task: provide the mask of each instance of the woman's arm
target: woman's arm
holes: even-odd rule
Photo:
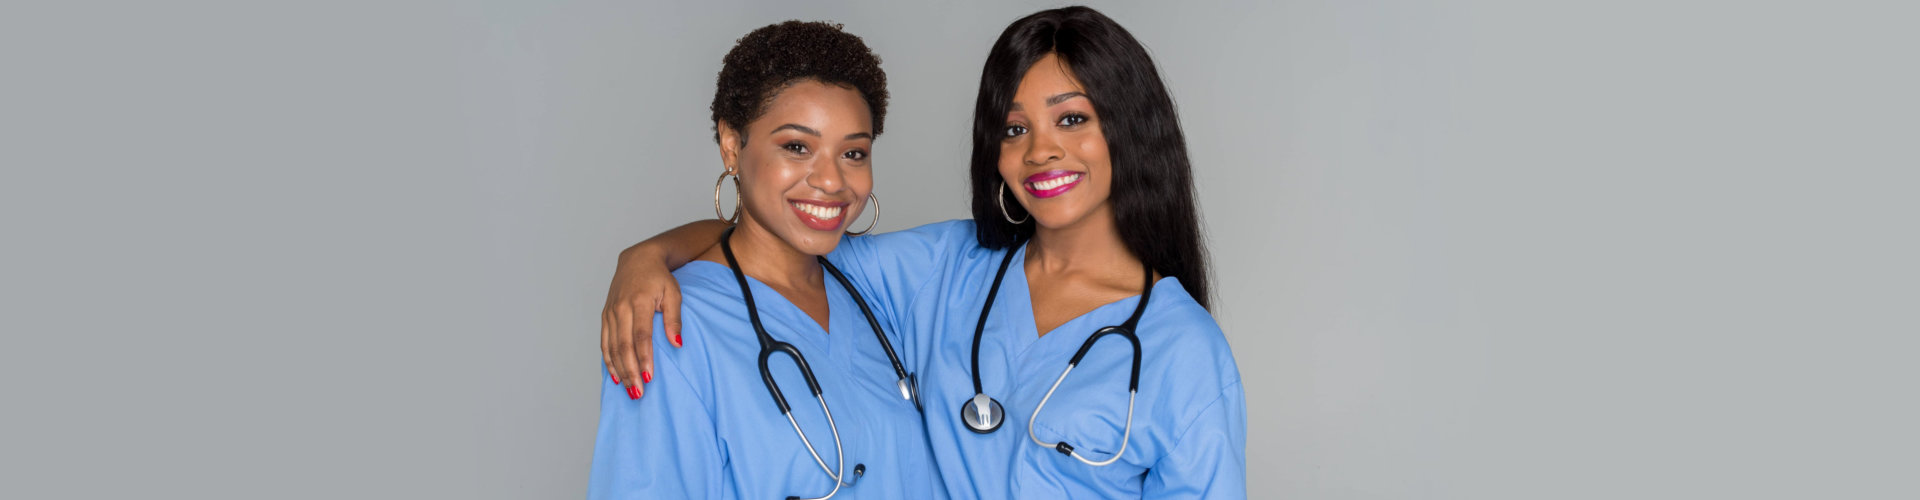
[[[653,373],[652,318],[656,312],[663,314],[665,333],[675,346],[681,345],[680,328],[680,294],[678,285],[671,272],[693,260],[717,243],[720,235],[730,225],[723,221],[710,219],[693,222],[667,231],[627,248],[620,253],[606,303],[603,309],[601,338],[604,362],[614,383],[623,384],[630,398],[637,399],[643,390],[638,385],[650,381]]]
[[[604,381],[599,425],[592,457],[588,498],[594,500],[653,498],[716,498],[723,496],[725,453],[719,438],[716,424],[702,394],[711,387],[688,378],[686,373],[704,371],[705,353],[696,348],[660,357],[658,378],[652,385],[656,390],[644,401],[630,401],[622,386]],[[660,320],[656,316],[646,320],[649,324]]]
[[[901,320],[905,309],[910,309],[915,299],[950,266],[944,264],[969,248],[977,247],[972,223],[966,219],[926,224],[909,229],[879,234],[844,238],[826,258],[843,270],[877,312],[891,320]],[[895,324],[896,330],[905,325]]]
[[[1241,385],[1236,382],[1225,389],[1194,418],[1167,454],[1151,467],[1145,482],[1144,497],[1164,499],[1181,498],[1247,498],[1245,448],[1246,433],[1245,402]]]
[[[666,338],[677,347],[682,346],[679,287],[671,272],[709,250],[729,224],[718,220],[703,220],[684,225],[639,243],[621,252],[602,318],[603,359],[611,369],[615,381],[631,389],[628,396],[636,400],[645,394],[640,386],[654,374],[651,323],[649,319],[656,311],[663,315]],[[898,318],[896,308],[910,304],[913,296],[938,273],[934,264],[975,245],[971,221],[959,220],[924,225],[916,228],[877,235],[843,238],[829,257],[857,286],[871,291],[864,295],[877,312],[889,318]],[[899,327],[888,330],[898,334]]]

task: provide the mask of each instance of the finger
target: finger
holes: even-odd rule
[[[627,310],[631,316],[630,321],[635,327],[628,344],[636,362],[637,376],[642,384],[650,382],[653,368],[652,359],[652,336],[653,324],[652,320],[654,311],[642,308],[629,308]]]
[[[683,346],[683,341],[681,336],[680,307],[681,297],[677,286],[672,286],[667,288],[661,304],[664,325],[669,342],[677,348]]]
[[[603,308],[600,336],[600,340],[603,360],[603,366],[606,370],[611,381],[616,384],[619,384],[619,378],[616,372],[616,368],[609,354],[611,351],[609,347],[610,334],[611,328],[606,320],[607,314]]]
[[[632,350],[638,361],[639,371],[639,379],[642,384],[650,383],[654,372],[652,338],[649,334],[636,337],[632,343]],[[650,326],[652,321],[643,322]]]
[[[617,338],[613,334],[615,326],[610,306],[602,311],[602,328],[603,332],[602,345],[602,354],[611,378],[619,380],[621,367],[618,359]]]
[[[613,307],[603,312],[603,324],[606,331],[605,340],[603,348],[603,358],[607,359],[610,373],[615,382],[624,386],[632,380],[632,374],[627,369],[621,356],[625,350],[621,343],[623,339],[617,334],[618,330],[617,316],[614,314]]]
[[[616,307],[613,313],[615,320],[614,356],[622,367],[623,382],[627,388],[630,399],[639,399],[639,393],[638,362],[633,356],[629,338],[621,333],[630,331],[632,319],[631,308],[623,306]]]

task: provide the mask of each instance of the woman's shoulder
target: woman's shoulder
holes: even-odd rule
[[[945,239],[968,239],[973,237],[975,233],[975,222],[971,219],[953,219],[944,221],[929,223],[907,229],[884,233],[879,236],[902,234],[918,234],[939,237]]]
[[[1202,362],[1221,367],[1220,377],[1223,384],[1238,381],[1238,373],[1226,335],[1210,312],[1194,300],[1177,278],[1167,277],[1157,282],[1150,297],[1148,308],[1141,318],[1138,333],[1145,349],[1183,360]]]
[[[1177,277],[1164,277],[1155,283],[1149,301],[1148,310],[1141,319],[1142,323],[1155,325],[1160,327],[1177,329],[1224,339],[1224,334],[1208,310],[1194,299]]]
[[[683,305],[723,309],[738,308],[743,301],[738,280],[730,267],[722,263],[705,260],[694,260],[671,273],[679,284]],[[683,321],[690,318],[683,315]]]
[[[974,223],[971,219],[956,219],[926,224],[902,230],[866,235],[844,237],[841,244],[852,249],[872,249],[869,251],[896,252],[902,251],[937,255],[962,250],[970,246],[976,246]]]
[[[726,264],[705,260],[694,260],[671,272],[683,289],[695,288],[695,284],[702,289],[717,288],[724,280],[724,284],[738,288],[730,269]]]
[[[681,300],[680,317],[683,347],[670,347],[661,326],[664,318],[656,312],[654,333],[656,356],[666,355],[675,356],[680,361],[697,365],[710,363],[710,358],[720,354],[713,349],[743,342],[749,345],[757,345],[747,316],[737,280],[728,266],[710,261],[696,260],[672,272],[680,287]]]

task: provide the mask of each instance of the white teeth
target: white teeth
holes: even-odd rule
[[[824,220],[830,220],[836,218],[841,214],[843,207],[828,207],[796,202],[791,202],[792,206],[816,218]]]
[[[1082,174],[1071,174],[1071,175],[1060,177],[1053,179],[1030,184],[1035,190],[1048,190],[1063,186],[1078,180]]]

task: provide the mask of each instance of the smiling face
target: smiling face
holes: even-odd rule
[[[1069,228],[1093,216],[1112,217],[1108,200],[1112,182],[1112,166],[1106,141],[1093,103],[1062,60],[1052,53],[1033,63],[1021,80],[1010,108],[1001,140],[998,170],[1009,191],[1042,228]]]
[[[869,157],[873,141],[871,118],[865,99],[854,89],[804,79],[777,93],[764,113],[741,130],[724,123],[719,127],[722,160],[739,174],[744,230],[764,230],[806,255],[826,255],[836,246],[843,231],[860,213],[873,185]]]

